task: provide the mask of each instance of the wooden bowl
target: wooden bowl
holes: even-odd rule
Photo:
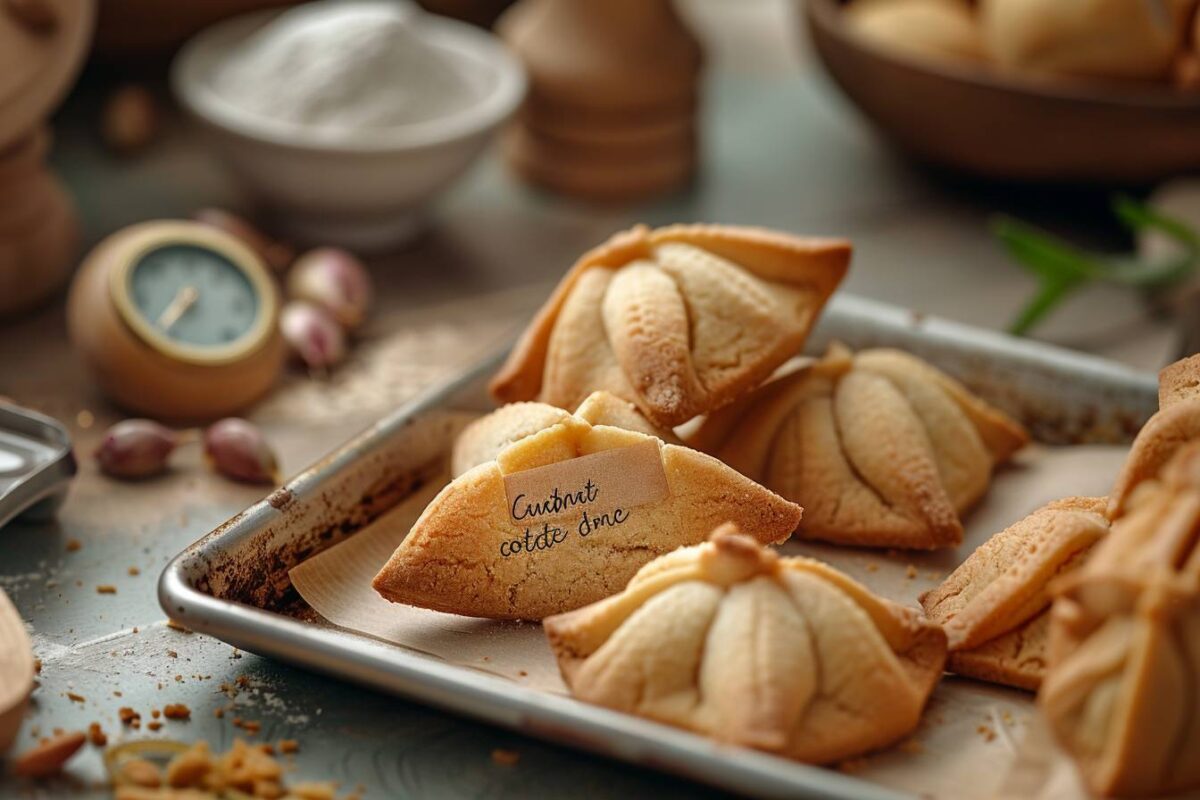
[[[996,72],[988,66],[920,59],[884,50],[854,34],[843,15],[838,0],[806,0],[807,24],[818,55],[840,88],[887,137],[920,160],[983,177],[1030,182],[1132,184],[1152,182],[1184,172],[1200,170],[1200,95],[1147,83],[1105,84],[1025,80]]]

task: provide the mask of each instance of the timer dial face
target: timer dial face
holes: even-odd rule
[[[115,267],[110,272],[110,294],[120,318],[143,342],[172,360],[201,365],[227,364],[244,359],[268,342],[274,330],[278,301],[273,280],[260,260],[246,246],[226,235],[195,223],[150,222],[113,246],[108,255]]]
[[[155,327],[168,339],[202,349],[232,345],[252,333],[261,305],[256,288],[243,270],[227,257],[217,251],[192,244],[169,244],[152,249],[134,263],[128,272],[128,290],[136,312],[146,323]]]

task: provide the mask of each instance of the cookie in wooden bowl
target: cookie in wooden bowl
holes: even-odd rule
[[[544,626],[567,686],[576,698],[700,733],[723,742],[756,748],[809,763],[830,763],[888,746],[913,730],[942,671],[946,650],[945,633],[916,610],[881,599],[843,574],[813,559],[780,557],[731,525],[723,525],[703,544],[674,551],[644,566],[621,593],[589,606],[544,620]]]
[[[700,543],[715,526],[731,520],[764,544],[787,540],[801,518],[801,508],[763,488],[713,457],[637,432],[593,423],[571,414],[560,422],[505,446],[494,458],[459,475],[434,498],[372,583],[377,592],[388,600],[468,616],[534,620],[579,607],[619,592],[642,565],[681,546]]]
[[[964,531],[959,516],[987,492],[993,469],[1026,443],[1028,435],[1020,425],[926,362],[899,350],[877,349],[856,353],[836,344],[824,358],[767,384],[733,404],[708,416],[688,443],[713,454],[751,478],[806,508],[798,536],[842,544],[927,549],[957,546]]]
[[[490,387],[500,403],[536,400],[566,409],[574,408],[595,390],[604,390],[634,403],[651,422],[667,429],[729,403],[770,376],[774,370],[799,351],[822,308],[845,274],[852,249],[844,240],[807,238],[759,228],[712,225],[676,225],[657,229],[640,226],[618,234],[585,255],[573,266],[526,330]]]
[[[1109,534],[1095,549],[1082,568],[1056,582],[1050,620],[1049,666],[1037,700],[1054,734],[1074,760],[1087,785],[1099,795],[1142,797],[1200,788],[1200,620],[1200,441],[1193,441],[1177,449],[1157,475],[1144,479],[1119,509]]]
[[[990,538],[976,550],[935,589],[923,594],[920,599],[928,617],[942,626],[947,635],[949,651],[947,670],[961,675],[1036,691],[1045,675],[1050,597],[1048,586],[1053,579],[1078,567],[1108,530],[1105,498],[1074,497],[1052,502]]]

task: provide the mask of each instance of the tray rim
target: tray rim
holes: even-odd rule
[[[717,743],[705,737],[659,723],[517,684],[501,677],[444,662],[375,638],[327,624],[316,625],[245,603],[213,597],[194,588],[189,580],[202,572],[209,553],[250,536],[282,512],[263,498],[189,546],[167,564],[158,581],[159,602],[168,618],[255,654],[276,658],[334,677],[500,726],[556,744],[584,750],[736,792],[773,797],[808,797],[835,800],[893,800],[914,797],[853,776],[737,746]],[[918,325],[946,338],[960,349],[986,348],[1013,356],[1014,360],[1073,369],[1097,378],[1124,381],[1139,392],[1156,392],[1156,377],[1105,358],[934,317],[922,317]],[[444,384],[435,386],[389,414],[283,485],[298,498],[318,489],[328,475],[347,466],[376,443],[402,428],[415,416],[432,410],[495,368],[508,352],[507,346]],[[911,325],[914,312],[888,304],[844,294],[835,300],[842,314],[873,316],[901,326]],[[341,646],[353,640],[354,650]]]
[[[78,469],[70,436],[65,426],[52,417],[12,403],[0,402],[0,422],[31,438],[36,438],[54,450],[54,457],[0,494],[0,529],[21,515],[30,512],[42,502],[54,498],[49,505],[56,507],[64,499],[71,480]]]

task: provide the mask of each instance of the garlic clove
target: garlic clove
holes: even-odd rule
[[[360,260],[349,252],[337,248],[323,247],[306,252],[297,258],[288,274],[287,291],[292,298],[311,302],[323,307],[343,326],[349,330],[357,328],[366,318],[373,296],[372,283],[368,272]]]
[[[273,271],[282,272],[295,260],[295,251],[290,245],[272,238],[264,233],[244,218],[219,208],[203,208],[193,213],[192,217],[196,221],[223,231],[242,241],[259,255]]]
[[[344,331],[324,308],[305,301],[293,301],[286,304],[280,316],[280,329],[293,354],[311,370],[322,372],[342,361],[346,354],[346,343]]]
[[[211,466],[220,474],[234,480],[248,483],[265,484],[278,483],[278,464],[275,453],[258,427],[241,418],[225,418],[208,427],[204,434],[204,452]]]
[[[166,471],[169,457],[180,442],[180,437],[172,430],[156,422],[146,419],[128,419],[114,425],[106,433],[94,456],[101,470],[110,476],[123,479],[136,479],[149,477]]]

